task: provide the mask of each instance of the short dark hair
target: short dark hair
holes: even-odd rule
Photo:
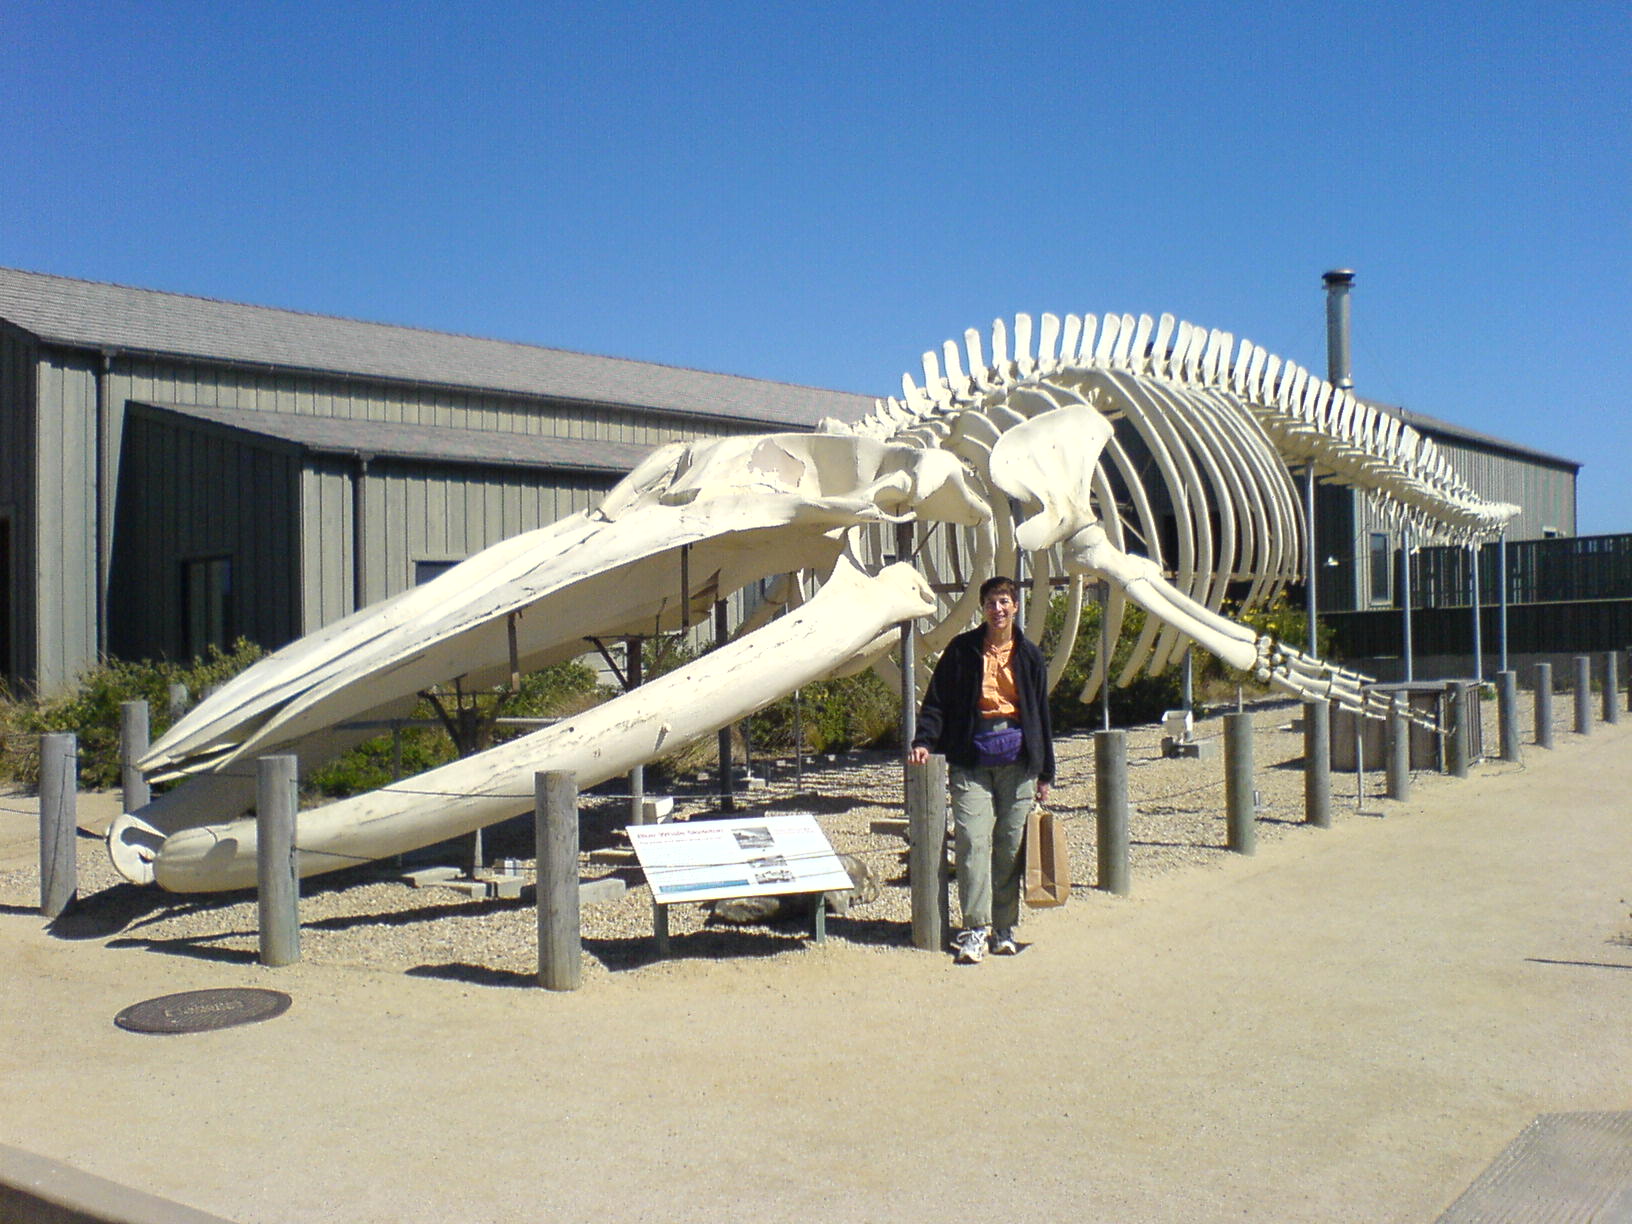
[[[980,602],[984,604],[990,594],[995,591],[999,592],[1006,591],[1012,599],[1018,602],[1018,589],[1016,584],[1010,577],[998,575],[986,580],[979,589]]]

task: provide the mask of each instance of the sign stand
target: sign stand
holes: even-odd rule
[[[749,896],[806,895],[814,896],[813,941],[826,942],[825,892],[855,887],[812,813],[788,813],[630,827],[627,831],[652,893],[654,935],[658,957],[667,957],[671,950],[667,907],[678,902],[696,902]]]

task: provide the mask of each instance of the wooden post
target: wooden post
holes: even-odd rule
[[[42,735],[40,746],[40,909],[44,918],[54,919],[62,914],[77,895],[77,737],[70,732]]]
[[[1619,720],[1619,702],[1618,655],[1612,651],[1604,654],[1604,687],[1602,697],[1602,711],[1603,721],[1607,724],[1617,724]]]
[[[169,718],[173,721],[179,719],[186,710],[189,699],[189,694],[187,688],[184,684],[178,682],[168,685],[167,692],[167,702]]]
[[[1498,674],[1498,701],[1500,756],[1503,761],[1516,762],[1521,759],[1517,709],[1517,676],[1515,671],[1505,670]]]
[[[1591,677],[1591,656],[1579,655],[1574,657],[1574,729],[1578,734],[1591,735],[1593,728],[1590,687]]]
[[[1553,746],[1553,692],[1552,667],[1549,662],[1538,662],[1536,666],[1534,721],[1535,740],[1538,747],[1550,750]]]
[[[149,705],[144,699],[120,703],[120,747],[122,802],[124,813],[133,812],[145,806],[151,799],[150,787],[136,763],[146,752],[149,745]]]
[[[271,968],[290,965],[300,960],[298,903],[299,899],[298,853],[296,842],[297,782],[297,758],[292,755],[268,755],[257,759],[257,865],[260,963]]]
[[[1256,847],[1255,815],[1253,799],[1253,733],[1251,716],[1244,713],[1226,713],[1224,717],[1225,739],[1225,775],[1227,810],[1227,844],[1229,850],[1245,855],[1254,855]]]
[[[547,989],[562,991],[579,989],[582,975],[582,946],[579,868],[580,834],[576,777],[571,771],[543,771],[535,773],[535,835],[537,862],[537,890],[539,983]]]
[[[938,952],[944,947],[950,925],[950,909],[946,864],[947,798],[947,764],[944,756],[932,753],[925,764],[906,766],[906,802],[910,836],[909,863],[913,946],[923,950]]]
[[[1130,892],[1128,826],[1129,820],[1126,730],[1116,729],[1095,732],[1097,854],[1098,862],[1098,888],[1125,897]]]
[[[1411,725],[1406,715],[1409,698],[1407,694],[1395,693],[1392,699],[1387,730],[1386,784],[1388,798],[1400,801],[1408,800],[1410,788]]]
[[[1445,734],[1445,772],[1455,777],[1464,778],[1468,777],[1469,739],[1469,720],[1466,699],[1467,689],[1460,681],[1447,681],[1444,688]]]
[[[1331,824],[1330,727],[1330,708],[1328,699],[1315,699],[1304,702],[1305,823],[1321,828],[1329,828]]]

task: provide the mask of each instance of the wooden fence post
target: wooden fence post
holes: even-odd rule
[[[136,763],[146,752],[149,745],[150,721],[148,703],[144,700],[122,702],[120,706],[120,746],[122,805],[126,813],[133,812],[145,806],[151,799],[150,787]]]
[[[1395,693],[1392,698],[1387,728],[1386,784],[1388,797],[1402,802],[1409,799],[1411,775],[1410,769],[1411,725],[1406,715],[1409,699],[1406,694]]]
[[[570,771],[542,771],[535,773],[535,836],[537,860],[537,887],[539,983],[547,989],[562,991],[579,989],[582,976],[582,940],[579,868],[580,835],[576,776]]]
[[[1321,828],[1329,828],[1331,824],[1330,725],[1330,703],[1324,698],[1304,701],[1305,823]]]
[[[296,845],[297,781],[297,758],[292,755],[267,755],[257,759],[257,869],[259,925],[259,957],[262,964],[271,967],[287,966],[300,960],[298,904],[299,900],[298,850]]]
[[[1097,888],[1124,897],[1130,893],[1129,846],[1129,816],[1126,730],[1116,729],[1095,731],[1096,809],[1098,875]]]
[[[1574,685],[1574,728],[1577,734],[1590,735],[1593,729],[1593,721],[1590,686],[1591,680],[1591,657],[1584,655],[1573,657]]]
[[[1498,672],[1498,700],[1500,755],[1503,761],[1518,762],[1521,758],[1517,708],[1517,673],[1511,670]]]
[[[1548,749],[1553,748],[1553,691],[1552,668],[1550,662],[1538,662],[1536,668],[1534,717],[1535,723],[1535,739],[1538,747]]]
[[[42,735],[40,746],[40,908],[43,916],[51,920],[61,915],[77,895],[77,738],[71,732]]]
[[[1225,773],[1227,812],[1227,844],[1229,850],[1245,855],[1254,855],[1256,847],[1255,813],[1253,798],[1253,731],[1250,713],[1226,713],[1224,717],[1225,739]]]
[[[906,765],[906,800],[910,839],[909,862],[913,945],[921,950],[942,951],[950,925],[950,909],[946,864],[947,796],[947,764],[944,756],[932,753],[923,765]]]

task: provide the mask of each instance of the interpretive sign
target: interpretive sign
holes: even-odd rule
[[[850,889],[853,884],[812,813],[781,814],[627,827],[627,832],[657,904],[748,896]]]

